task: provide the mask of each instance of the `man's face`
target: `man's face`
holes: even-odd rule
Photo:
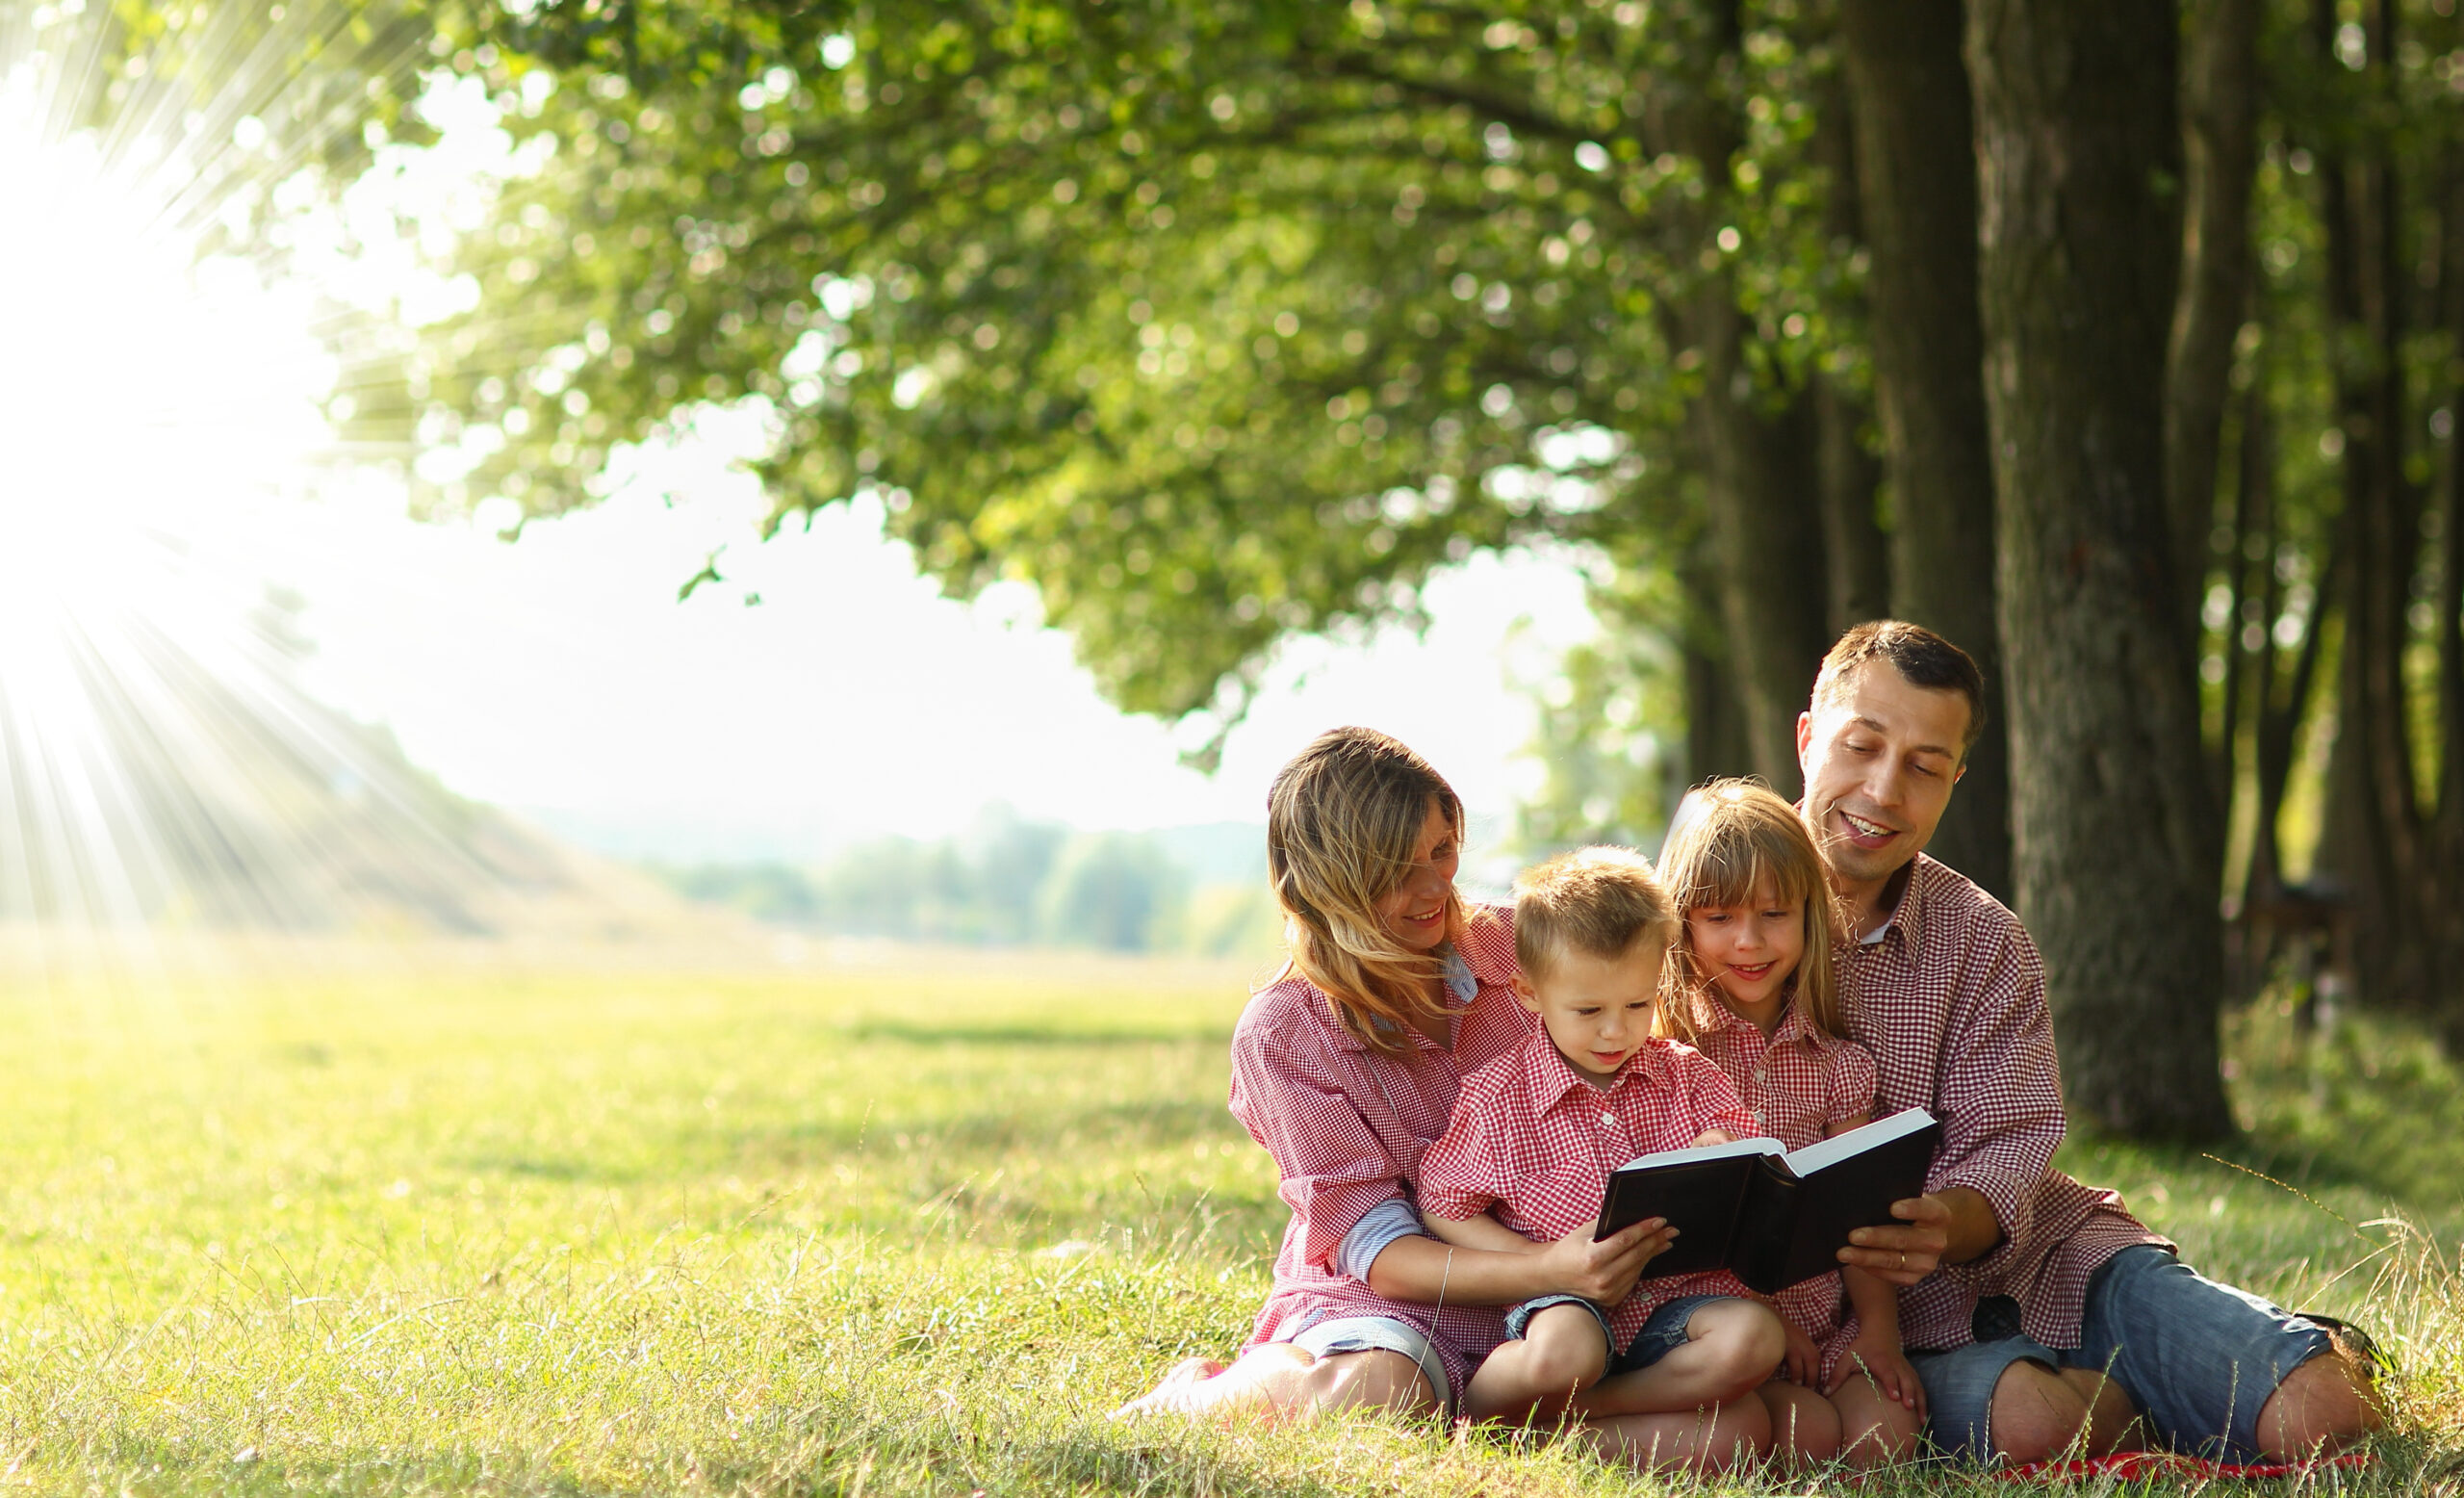
[[[1914,686],[1886,660],[1865,664],[1835,697],[1800,715],[1796,739],[1805,785],[1804,816],[1836,886],[1869,886],[1887,879],[1926,846],[1946,808],[1953,786],[1964,772],[1963,746],[1969,714],[1966,700],[1957,691]]]

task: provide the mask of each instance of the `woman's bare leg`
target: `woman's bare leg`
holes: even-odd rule
[[[1226,1422],[1246,1419],[1277,1424],[1354,1408],[1389,1410],[1399,1413],[1435,1413],[1439,1403],[1418,1362],[1400,1354],[1379,1350],[1336,1354],[1321,1358],[1289,1344],[1270,1344],[1250,1349],[1229,1368],[1194,1358],[1172,1368],[1155,1389],[1115,1410],[1116,1417],[1164,1413]]]
[[[1733,1403],[1704,1410],[1619,1416],[1592,1421],[1578,1430],[1604,1459],[1620,1460],[1641,1470],[1683,1468],[1706,1473],[1721,1473],[1761,1459],[1770,1450],[1772,1436],[1769,1408],[1751,1394]]]

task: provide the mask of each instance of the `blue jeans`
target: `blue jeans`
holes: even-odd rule
[[[1929,1404],[1929,1433],[1941,1451],[1981,1460],[1990,1459],[1989,1410],[1994,1385],[2012,1363],[2025,1358],[2055,1369],[2103,1370],[2134,1401],[2159,1446],[2234,1462],[2257,1459],[2256,1425],[2261,1407],[2288,1374],[2330,1346],[2324,1330],[2257,1297],[2201,1277],[2162,1247],[2142,1244],[2123,1251],[2100,1268],[2090,1282],[2078,1349],[2054,1350],[2020,1333],[1940,1353],[1911,1353]]]

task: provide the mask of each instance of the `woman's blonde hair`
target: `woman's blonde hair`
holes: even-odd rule
[[[1820,856],[1794,808],[1758,780],[1735,778],[1711,781],[1688,793],[1679,807],[1657,866],[1681,921],[1699,908],[1746,906],[1767,890],[1780,901],[1803,901],[1804,950],[1792,978],[1792,1004],[1814,1029],[1836,1038],[1847,1035],[1839,1001],[1835,946],[1842,927]],[[1678,943],[1679,960],[1666,964],[1656,1024],[1662,1034],[1691,1042],[1700,1036],[1697,1004],[1719,1002],[1695,955],[1688,927]]]
[[[1274,891],[1285,917],[1292,965],[1329,997],[1336,1017],[1348,1032],[1377,1050],[1399,1050],[1407,1044],[1405,1029],[1445,1013],[1435,994],[1441,960],[1436,952],[1408,948],[1387,930],[1375,903],[1396,889],[1415,866],[1420,836],[1432,806],[1437,807],[1460,842],[1465,819],[1460,799],[1424,760],[1390,736],[1350,726],[1324,733],[1281,769],[1269,791],[1267,859]],[[1444,923],[1449,941],[1460,939],[1466,919],[1460,898],[1450,888]]]

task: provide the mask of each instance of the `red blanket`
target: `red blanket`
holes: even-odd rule
[[[2332,1469],[2354,1470],[2376,1464],[2374,1453],[2358,1452],[2300,1462],[2279,1463],[2226,1463],[2194,1457],[2156,1452],[2131,1452],[2092,1459],[2038,1462],[2007,1469],[2004,1475],[2012,1479],[2067,1485],[2109,1475],[2126,1483],[2154,1478],[2185,1481],[2286,1479]]]

